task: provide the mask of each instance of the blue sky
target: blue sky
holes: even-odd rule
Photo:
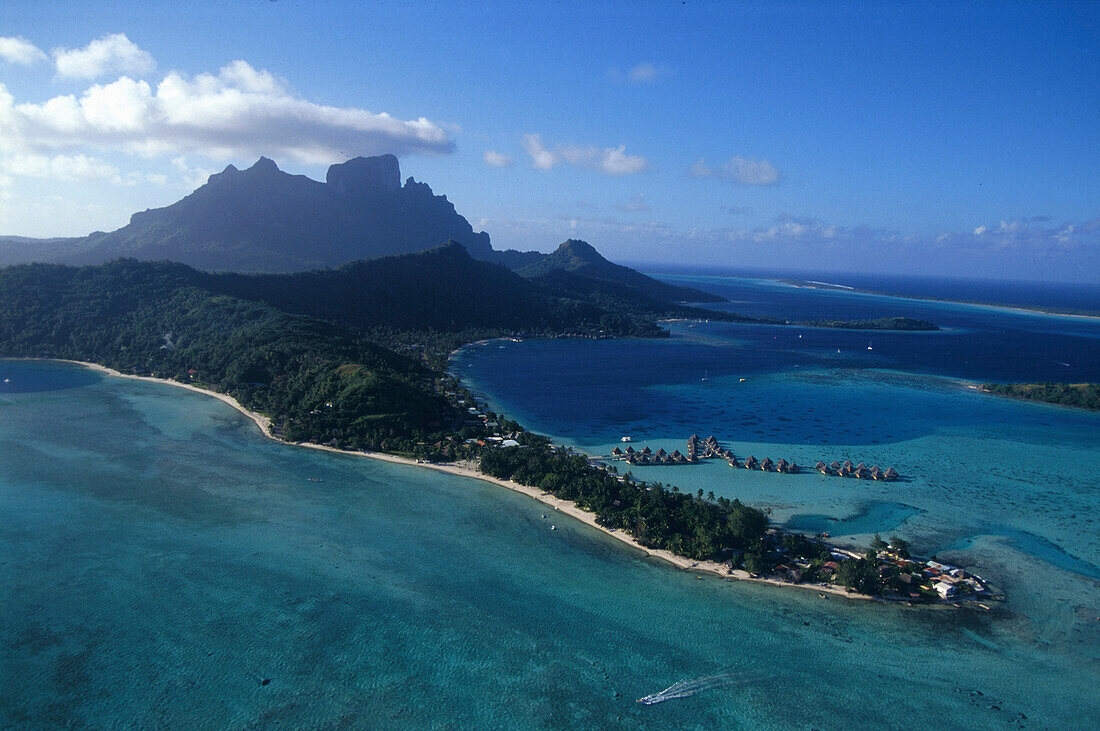
[[[286,170],[323,180],[326,165],[359,154],[397,153],[405,175],[428,182],[500,248],[549,250],[568,237],[584,238],[614,260],[637,262],[685,261],[820,271],[867,270],[1074,281],[1100,281],[1100,3],[478,3],[362,3],[295,0],[200,3],[30,2],[7,0],[0,9],[0,234],[61,237],[120,227],[134,211],[169,204],[230,163],[245,167],[264,153]]]

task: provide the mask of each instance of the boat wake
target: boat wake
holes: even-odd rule
[[[705,691],[731,685],[743,678],[738,674],[728,673],[677,682],[664,690],[639,698],[637,702],[647,705],[652,705],[669,700],[688,697]]]

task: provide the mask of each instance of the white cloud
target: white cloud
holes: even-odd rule
[[[538,169],[546,170],[552,168],[556,162],[555,156],[543,146],[540,135],[536,134],[528,134],[523,136],[522,141],[523,147],[532,160],[532,166]]]
[[[82,49],[57,48],[53,52],[58,76],[63,78],[92,79],[111,74],[145,74],[155,69],[155,62],[150,54],[138,47],[124,34],[119,33],[105,36],[92,42]]]
[[[52,179],[66,181],[89,180],[112,180],[118,176],[117,168],[98,159],[81,154],[72,156],[62,155],[50,156],[31,154],[17,154],[0,159],[0,170],[15,176]]]
[[[650,163],[645,157],[627,154],[624,145],[614,148],[600,148],[596,146],[558,145],[552,150],[546,148],[538,134],[529,134],[524,136],[522,141],[525,150],[530,157],[532,166],[538,169],[547,170],[558,164],[566,164],[593,170],[610,175],[623,175],[640,173],[650,168]]]
[[[422,117],[407,121],[357,108],[321,105],[292,94],[282,79],[237,60],[215,74],[201,74],[191,78],[174,71],[154,87],[149,82],[124,76],[106,85],[94,84],[79,95],[61,95],[40,103],[18,103],[0,83],[0,154],[57,152],[95,148],[149,156],[195,154],[218,160],[256,156],[289,157],[306,164],[325,164],[354,155],[452,152],[455,143],[441,126]]]
[[[24,37],[0,37],[0,58],[9,63],[28,66],[47,59],[47,55]]]
[[[688,168],[688,175],[694,177],[715,177],[729,179],[743,185],[752,186],[762,186],[773,185],[779,182],[782,176],[779,170],[767,159],[750,159],[736,156],[716,169],[709,167],[702,158]]]
[[[488,166],[496,168],[502,168],[511,166],[513,164],[513,160],[505,155],[504,155],[493,150],[487,150],[483,156],[484,161]]]

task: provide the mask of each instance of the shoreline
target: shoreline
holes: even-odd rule
[[[1045,309],[999,303],[946,299],[927,296],[894,294],[877,290],[872,290],[807,280],[802,283],[796,283],[789,280],[771,279],[775,282],[799,289],[829,290],[926,302],[934,302],[979,307],[1024,315],[1037,315],[1069,318],[1096,321],[1100,321],[1100,315],[1089,311],[1084,312],[1054,309]]]
[[[661,549],[655,549],[644,546],[627,533],[602,526],[597,523],[595,514],[580,509],[573,503],[556,497],[538,488],[485,475],[467,464],[442,464],[419,462],[413,459],[384,453],[348,450],[307,442],[293,442],[280,439],[273,434],[269,417],[246,408],[231,396],[190,384],[168,379],[127,374],[99,364],[65,359],[43,359],[33,358],[27,360],[48,360],[78,365],[110,376],[178,387],[215,398],[238,411],[255,423],[265,437],[281,444],[370,459],[413,467],[424,468],[485,482],[525,495],[622,543],[673,566],[682,571],[708,574],[730,581],[744,581],[781,587],[817,591],[822,598],[827,594],[854,600],[876,600],[872,596],[848,591],[839,587],[789,583],[772,579],[753,577],[743,570],[730,571],[722,564],[710,561],[695,561]]]
[[[901,299],[973,306],[1027,315],[1038,315],[1100,321],[1100,313],[1089,311],[1078,311],[1054,308],[1046,309],[1000,303],[949,299],[911,294],[902,294],[809,280],[798,280],[773,276],[759,276],[722,274],[710,275],[671,272],[657,273],[650,271],[642,272],[656,278],[663,276],[682,278],[710,278],[731,279],[768,282],[799,289],[831,290],[855,294],[862,294]]]

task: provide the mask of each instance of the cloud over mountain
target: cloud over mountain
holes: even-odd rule
[[[154,86],[145,80],[123,76],[110,83],[92,85],[81,93],[57,96],[41,103],[18,103],[4,85],[0,86],[0,154],[78,151],[90,148],[149,156],[193,154],[219,159],[275,154],[307,163],[328,163],[355,154],[449,153],[455,148],[452,138],[441,126],[423,117],[408,121],[354,107],[335,107],[311,102],[293,93],[283,80],[240,59],[223,67],[217,74],[206,73],[191,77],[173,71]],[[86,61],[85,70],[92,71],[97,61]]]

